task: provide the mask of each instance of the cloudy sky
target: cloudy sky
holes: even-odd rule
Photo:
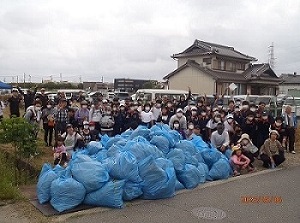
[[[176,61],[170,58],[172,54],[181,52],[193,43],[195,39],[232,46],[240,52],[256,57],[262,63],[268,61],[270,45],[274,42],[275,64],[276,74],[300,72],[300,0],[243,0],[185,0],[113,0],[109,1],[93,0],[0,0],[0,80],[10,82],[18,76],[19,81],[23,81],[23,72],[27,81],[39,81],[46,79],[60,80],[60,73],[64,80],[83,81],[101,81],[102,77],[106,81],[111,81],[115,78],[125,78],[160,79],[176,68]]]

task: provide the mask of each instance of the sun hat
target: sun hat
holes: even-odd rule
[[[270,130],[269,135],[270,137],[272,134],[276,134],[278,138],[279,134],[277,130]]]
[[[245,134],[242,134],[240,140],[239,138],[238,143],[242,142],[243,139],[246,139],[250,141],[251,143],[251,140],[248,134],[247,133],[243,133]]]
[[[240,146],[236,145],[232,147],[232,151],[234,152],[238,150],[241,150]]]

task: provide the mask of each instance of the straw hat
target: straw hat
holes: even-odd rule
[[[279,134],[277,130],[270,130],[269,135],[270,137],[272,133],[273,134],[276,134],[278,138],[279,136]]]
[[[242,150],[241,149],[239,145],[236,145],[232,147],[232,151],[234,152],[238,150]]]

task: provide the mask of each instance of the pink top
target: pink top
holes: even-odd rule
[[[242,153],[240,156],[234,155],[231,157],[231,161],[235,164],[238,165],[242,165],[246,164],[243,162],[246,162],[247,166],[250,162],[250,159],[244,155]]]
[[[55,147],[54,150],[55,153],[66,153],[66,147],[63,145],[59,147]]]

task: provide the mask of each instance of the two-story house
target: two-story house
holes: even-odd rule
[[[171,89],[186,90],[189,86],[193,92],[201,94],[222,94],[232,82],[238,87],[233,94],[254,94],[265,95],[270,94],[274,95],[277,93],[281,80],[275,73],[268,64],[252,64],[253,61],[257,61],[257,59],[239,52],[232,47],[196,40],[195,40],[193,44],[182,52],[171,56],[172,58],[178,62],[178,68],[164,77],[167,82],[168,88]]]

